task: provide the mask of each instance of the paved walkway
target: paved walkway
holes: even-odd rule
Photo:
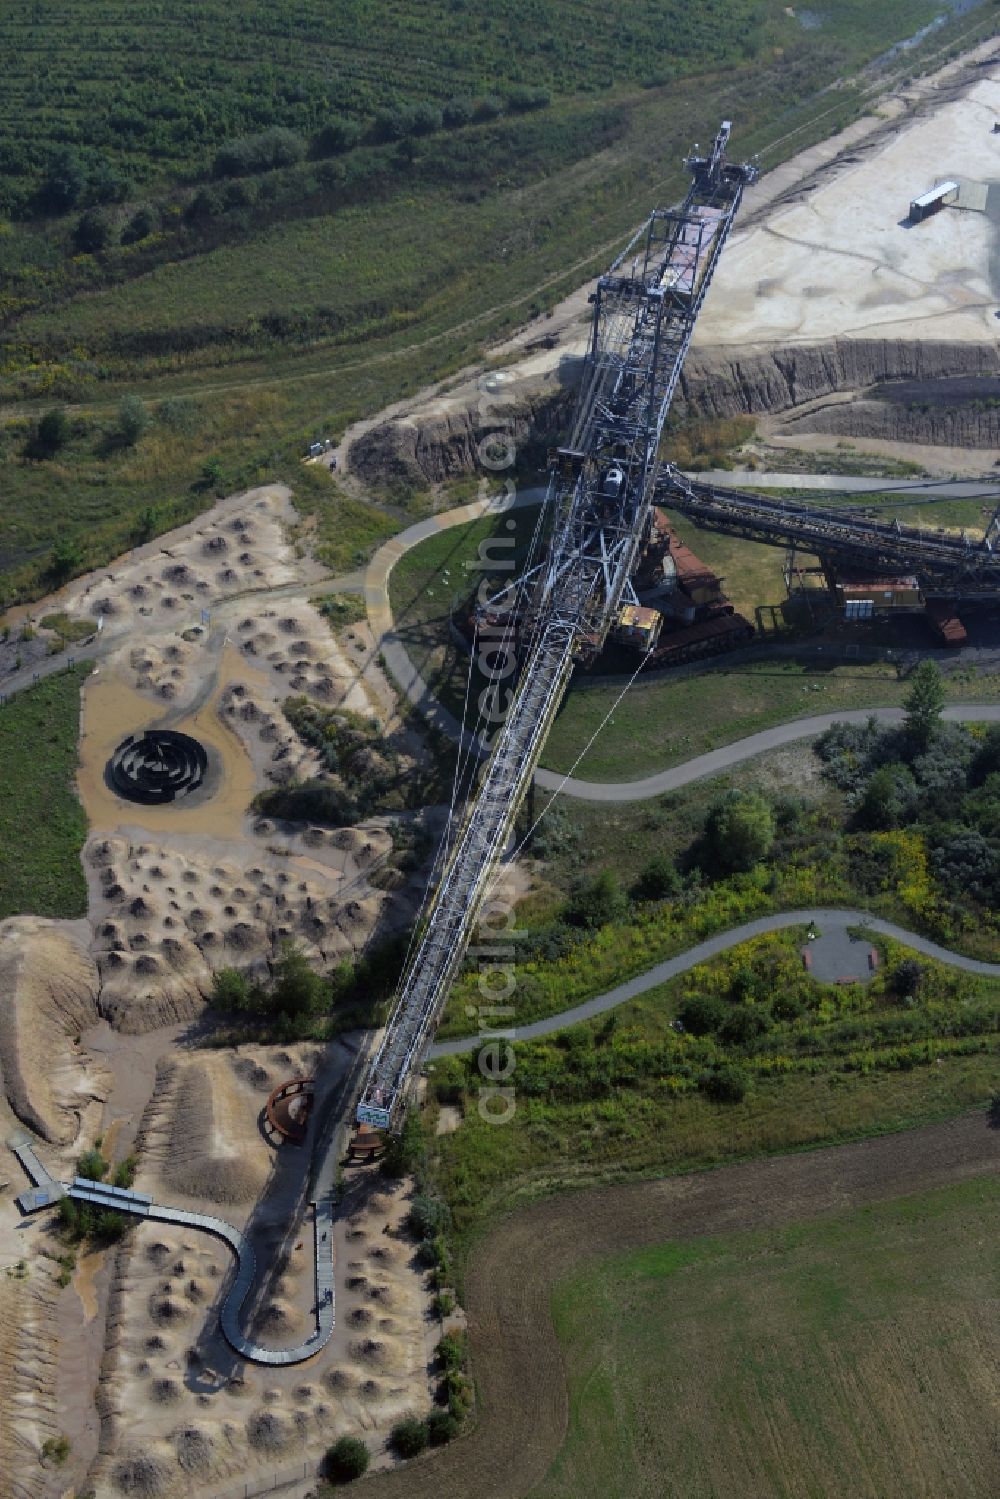
[[[591,782],[541,769],[535,772],[535,785],[587,801],[620,803],[646,799],[683,787],[695,781],[718,774],[743,761],[794,742],[819,736],[835,723],[865,723],[871,716],[884,723],[900,723],[905,711],[899,707],[870,707],[865,709],[844,710],[792,720],[761,731],[642,779],[620,782]],[[1000,703],[970,703],[949,704],[941,716],[948,721],[1000,721]]]
[[[410,527],[389,540],[373,555],[365,575],[364,595],[376,651],[381,653],[389,673],[399,690],[432,726],[454,741],[461,739],[464,748],[474,744],[475,737],[462,727],[453,714],[437,701],[429,685],[418,671],[395,630],[388,589],[389,577],[395,565],[409,550],[442,531],[471,523],[490,511],[498,512],[538,504],[545,497],[545,489],[530,489],[518,493],[510,505],[503,501],[477,501],[428,518]]]
[[[742,761],[787,744],[819,735],[836,722],[865,722],[871,715],[886,723],[902,721],[903,709],[896,707],[877,707],[812,716],[783,723],[643,779],[620,782],[593,782],[538,768],[534,778],[536,786],[588,801],[619,803],[651,798],[721,772]],[[388,590],[390,573],[400,558],[417,545],[444,530],[471,523],[492,508],[489,502],[477,501],[416,523],[390,540],[374,554],[365,575],[364,594],[374,639],[399,690],[437,730],[468,747],[472,738],[449,710],[441,705],[415,666],[395,630]],[[961,703],[948,706],[942,716],[953,721],[1000,721],[1000,704]],[[845,486],[916,488],[912,483],[896,481],[844,480]],[[538,504],[545,491],[534,489],[517,494],[512,508]],[[941,493],[954,494],[970,485],[941,486]],[[801,476],[828,479],[831,489],[841,476]],[[756,476],[777,483],[783,476]],[[984,486],[972,485],[976,492],[990,493]]]
[[[236,1262],[236,1275],[227,1292],[220,1314],[220,1326],[229,1345],[244,1359],[267,1366],[288,1366],[303,1362],[321,1350],[330,1339],[335,1325],[334,1281],[332,1235],[334,1211],[332,1196],[325,1195],[314,1203],[315,1291],[315,1330],[301,1343],[289,1349],[269,1349],[242,1335],[239,1316],[258,1272],[253,1246],[240,1230],[222,1218],[159,1205],[147,1194],[79,1178],[68,1184],[56,1183],[39,1160],[27,1135],[20,1131],[7,1142],[33,1181],[59,1189],[54,1196],[22,1205],[22,1212],[32,1212],[63,1195],[105,1209],[127,1213],[140,1218],[179,1225],[211,1234],[229,1245]],[[25,1193],[17,1200],[30,1199],[31,1194]]]
[[[870,933],[889,937],[926,956],[974,974],[1000,978],[1000,964],[970,958],[941,947],[928,939],[864,911],[829,908],[811,908],[764,916],[718,934],[667,960],[626,982],[575,1007],[516,1029],[514,1040],[532,1040],[593,1018],[626,1002],[751,938],[795,926],[813,923],[824,933],[835,931],[846,933],[848,927],[863,927]],[[430,1049],[429,1058],[464,1054],[477,1050],[483,1043],[478,1035],[435,1043]]]
[[[30,1136],[24,1130],[17,1130],[7,1141],[8,1146],[18,1159],[23,1169],[33,1184],[31,1188],[18,1195],[16,1202],[22,1214],[28,1215],[44,1207],[52,1205],[65,1195],[65,1188],[48,1171],[35,1154]]]

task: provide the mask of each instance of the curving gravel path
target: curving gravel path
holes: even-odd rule
[[[884,723],[901,722],[904,710],[898,706],[841,711],[790,720],[641,779],[618,782],[594,782],[538,768],[533,779],[537,786],[588,801],[619,803],[651,798],[721,772],[742,761],[793,742],[819,735],[836,722],[864,722],[872,715]],[[505,508],[486,501],[477,501],[423,520],[392,538],[375,553],[364,576],[364,594],[372,633],[389,671],[403,695],[435,727],[452,739],[468,744],[471,736],[435,697],[429,684],[420,674],[395,630],[388,589],[391,570],[406,552],[439,532],[472,522],[491,509]],[[946,706],[942,717],[951,721],[1000,721],[1000,703],[959,703]],[[545,491],[533,489],[518,493],[511,509],[538,503]]]
[[[872,916],[869,912],[831,908],[813,908],[796,910],[760,917],[715,935],[614,988],[574,1007],[516,1029],[514,1040],[531,1040],[587,1020],[614,1008],[687,971],[710,958],[754,937],[793,926],[814,923],[826,933],[833,929],[846,933],[848,928],[861,926],[874,934],[890,937],[929,957],[971,973],[1000,978],[1000,964],[971,958],[951,951],[892,922]],[[476,1050],[482,1043],[480,1036],[469,1036],[437,1043],[430,1048],[429,1058],[464,1054]]]
[[[642,779],[620,782],[593,782],[572,777],[566,778],[555,772],[540,769],[535,772],[535,785],[588,801],[621,803],[645,799],[683,787],[697,780],[717,774],[747,759],[797,741],[818,736],[837,722],[862,723],[873,717],[884,723],[900,723],[905,711],[899,707],[870,708],[845,710],[791,720],[754,734]],[[949,721],[1000,721],[1000,703],[954,703],[944,708],[942,717]]]
[[[432,726],[454,741],[461,739],[464,747],[475,747],[474,738],[436,698],[426,680],[422,677],[395,631],[388,590],[389,577],[394,566],[407,551],[440,532],[475,521],[490,511],[498,513],[539,503],[544,497],[545,489],[529,489],[518,493],[511,504],[487,500],[478,500],[420,521],[392,538],[376,551],[369,564],[364,578],[364,598],[377,652],[381,653],[390,674],[401,692]]]

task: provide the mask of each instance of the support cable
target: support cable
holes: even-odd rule
[[[645,666],[651,658],[652,652],[647,652],[613,704],[584,747],[560,781],[540,814],[508,857],[508,863],[517,857],[531,838],[572,776],[616,711]]]

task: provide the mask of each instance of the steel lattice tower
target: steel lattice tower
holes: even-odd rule
[[[552,542],[536,581],[530,609],[531,642],[508,715],[493,744],[476,799],[467,812],[429,909],[424,931],[403,976],[392,1015],[366,1077],[357,1110],[358,1121],[386,1128],[398,1125],[408,1092],[467,947],[472,929],[576,661],[592,657],[604,643],[648,532],[655,490],[659,439],[700,309],[747,184],[757,177],[756,167],[726,161],[730,124],[724,121],[709,155],[688,158],[692,186],[680,206],[655,210],[596,286],[591,339],[569,442],[556,455],[545,503],[551,516]]]

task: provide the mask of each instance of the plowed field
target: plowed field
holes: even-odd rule
[[[470,1436],[415,1463],[365,1481],[368,1499],[520,1499],[524,1496],[645,1496],[776,1495],[985,1496],[996,1493],[996,1234],[970,1233],[963,1259],[961,1220],[936,1217],[939,1244],[954,1256],[938,1297],[918,1224],[893,1239],[891,1264],[881,1276],[876,1255],[869,1258],[873,1302],[837,1314],[835,1295],[850,1255],[835,1235],[846,1232],[856,1256],[863,1232],[841,1227],[849,1210],[1000,1174],[1000,1137],[981,1112],[945,1124],[829,1149],[541,1201],[503,1221],[472,1251],[465,1292],[480,1407],[479,1423]],[[649,1353],[652,1317],[677,1289],[668,1278],[659,1299],[645,1287],[627,1318],[619,1307],[608,1327],[608,1343],[588,1353],[571,1324],[581,1305],[575,1292],[560,1291],[563,1331],[569,1338],[572,1426],[565,1359],[552,1318],[553,1288],[596,1274],[602,1258],[674,1243],[678,1268],[692,1239],[779,1229],[824,1217],[830,1221],[775,1240],[770,1253],[777,1268],[782,1241],[805,1277],[822,1260],[829,1272],[795,1311],[788,1284],[768,1287],[763,1240],[758,1237],[750,1275],[738,1246],[718,1262],[700,1258],[698,1295],[716,1303],[701,1340],[678,1317],[658,1325],[678,1341],[675,1355],[660,1341],[658,1356],[671,1381],[657,1388],[652,1363],[646,1380],[625,1362],[630,1336]],[[615,1465],[616,1417],[602,1430],[573,1357],[595,1359],[594,1376],[635,1391],[628,1419],[647,1423],[635,1440],[655,1446],[651,1467]],[[823,1353],[829,1401],[785,1393],[787,1436],[779,1443],[766,1409],[794,1358],[802,1358],[811,1316],[828,1328]],[[713,1420],[711,1380],[721,1380],[738,1405],[738,1371],[720,1337],[741,1319],[746,1356],[758,1348],[767,1363],[736,1423],[725,1409]],[[684,1434],[689,1463],[681,1488],[670,1487],[667,1447],[674,1434]],[[843,1487],[838,1453],[861,1453],[871,1469]],[[607,1305],[595,1305],[583,1322],[599,1333]],[[910,1242],[917,1280],[906,1289]],[[810,1423],[821,1406],[825,1425],[817,1432]],[[795,1469],[808,1446],[812,1468]],[[984,1295],[988,1272],[994,1276],[992,1297]]]

